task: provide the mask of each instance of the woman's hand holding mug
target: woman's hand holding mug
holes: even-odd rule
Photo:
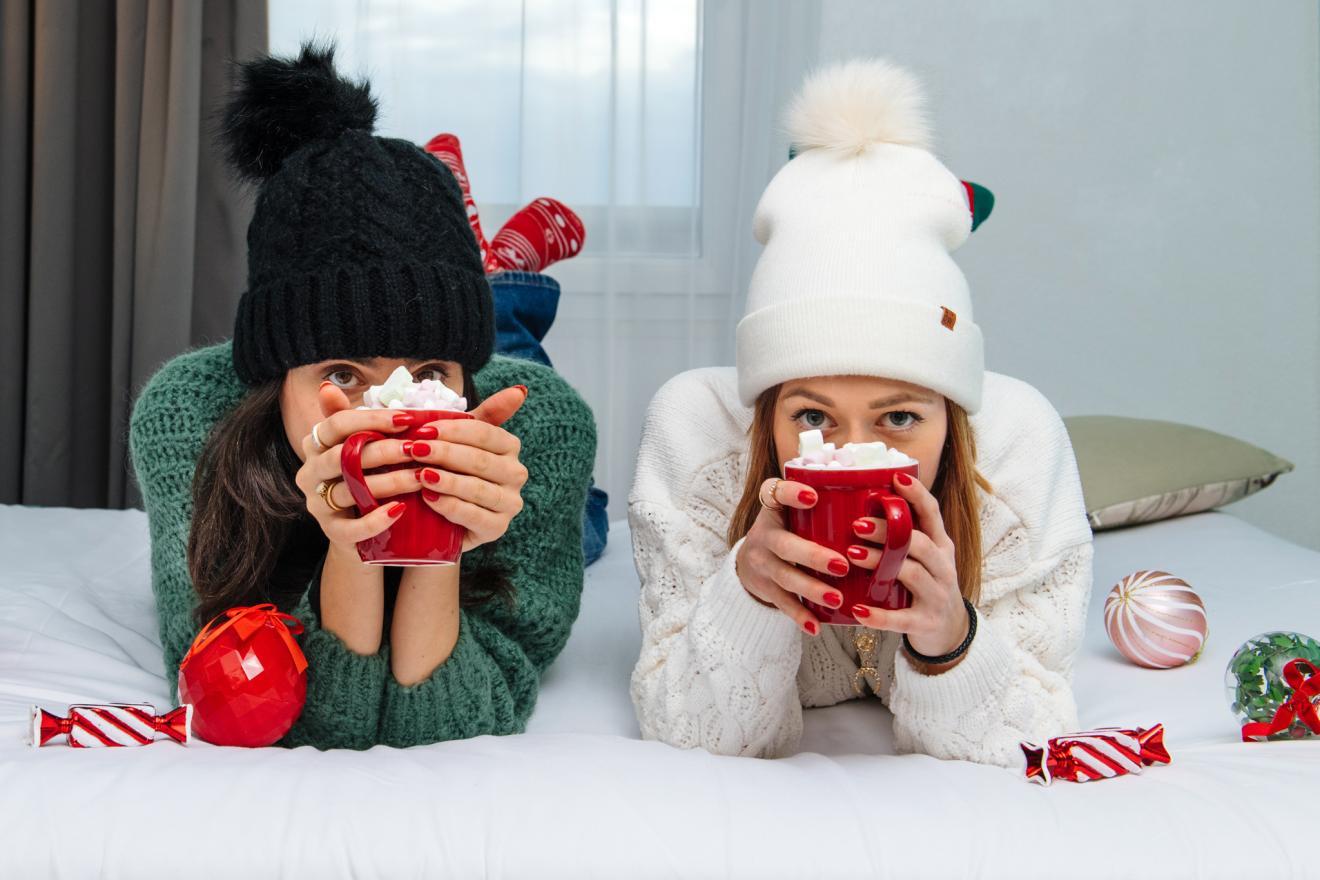
[[[969,622],[959,586],[954,545],[946,532],[937,500],[921,481],[904,475],[897,475],[893,487],[909,505],[914,515],[914,526],[907,555],[896,577],[912,595],[912,607],[899,610],[888,610],[862,604],[854,605],[851,610],[855,619],[864,626],[906,634],[913,649],[928,656],[938,657],[956,649],[967,635]],[[861,518],[854,523],[853,530],[860,542],[848,549],[851,564],[874,570],[881,554],[871,543],[884,545],[886,522],[873,518]]]
[[[865,516],[852,523],[857,543],[847,548],[847,558],[829,548],[795,534],[784,525],[783,509],[810,510],[820,501],[817,492],[805,483],[771,478],[761,486],[762,509],[739,549],[735,567],[745,590],[763,604],[780,609],[810,635],[819,634],[820,621],[800,600],[838,609],[843,599],[841,592],[797,567],[802,566],[835,578],[847,575],[850,565],[873,572],[879,562],[886,539],[886,520]],[[954,650],[968,634],[968,619],[959,587],[953,543],[945,530],[938,502],[922,482],[909,474],[894,474],[893,489],[909,506],[914,517],[910,540],[896,578],[911,594],[911,607],[894,610],[856,603],[847,612],[862,626],[905,633],[914,649],[929,656],[938,656]]]
[[[398,422],[397,412],[386,409],[354,410],[343,391],[330,382],[323,382],[319,392],[319,401],[324,418],[302,440],[304,462],[296,474],[295,482],[306,498],[306,506],[334,548],[357,557],[356,543],[384,532],[404,510],[402,503],[384,504],[367,515],[359,517],[348,487],[343,483],[341,457],[344,439],[360,431],[376,431],[387,434],[401,429],[407,422]],[[421,467],[376,473],[366,478],[372,494],[382,499],[418,491]],[[370,444],[362,454],[363,466],[373,468],[410,462],[412,458],[402,441],[390,439]]]
[[[807,510],[817,503],[817,493],[806,484],[771,477],[762,484],[760,495],[762,508],[738,551],[736,569],[743,588],[763,604],[777,608],[792,619],[804,631],[813,636],[820,632],[820,620],[800,602],[805,598],[817,604],[838,609],[843,601],[843,594],[795,566],[800,565],[825,574],[840,576],[847,574],[850,565],[843,555],[796,535],[785,527],[782,511],[785,507]]]
[[[462,544],[463,553],[497,539],[506,532],[511,521],[523,508],[522,490],[529,473],[519,459],[521,445],[518,437],[501,427],[525,402],[528,390],[523,386],[514,386],[494,394],[471,413],[473,418],[432,423],[436,439],[415,441],[409,447],[409,457],[423,467],[421,471],[422,496],[428,506],[451,522],[465,529]]]

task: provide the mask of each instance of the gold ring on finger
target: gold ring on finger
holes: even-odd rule
[[[338,506],[332,499],[332,492],[334,487],[343,480],[334,479],[336,480],[324,480],[319,483],[317,487],[317,492],[320,497],[332,511],[339,512],[347,508]]]
[[[782,511],[783,506],[775,500],[775,494],[778,485],[782,480],[779,478],[774,478],[768,485],[768,493],[763,489],[763,496],[760,500],[763,507],[774,512]],[[770,500],[768,504],[764,496],[768,495]]]

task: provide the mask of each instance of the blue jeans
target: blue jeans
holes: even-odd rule
[[[489,277],[494,299],[496,330],[496,352],[507,356],[526,359],[548,366],[553,366],[540,343],[555,319],[560,292],[559,283],[545,274],[520,271],[504,271]],[[583,548],[585,565],[589,565],[598,559],[606,546],[608,530],[606,507],[609,495],[595,486],[593,482],[589,489],[583,516]]]

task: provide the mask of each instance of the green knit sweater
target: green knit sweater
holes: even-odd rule
[[[379,743],[399,747],[481,735],[521,733],[535,703],[540,676],[563,648],[579,609],[583,577],[580,523],[596,447],[592,412],[573,389],[552,370],[528,361],[496,357],[474,377],[482,399],[505,387],[521,383],[529,388],[527,403],[503,426],[522,440],[520,459],[530,473],[522,493],[525,505],[500,541],[464,554],[464,564],[498,563],[508,571],[517,597],[512,608],[498,601],[460,612],[459,637],[450,657],[425,680],[406,687],[394,679],[389,662],[388,628],[378,653],[364,656],[348,648],[336,634],[321,628],[317,615],[318,573],[290,611],[306,628],[298,640],[308,660],[306,707],[280,745],[363,749]],[[213,426],[234,407],[246,391],[233,371],[229,341],[181,354],[163,366],[147,383],[135,404],[130,423],[130,452],[149,518],[152,569],[167,679],[176,700],[178,664],[198,631],[192,617],[197,601],[187,568],[186,549],[192,513],[191,482],[200,451]]]

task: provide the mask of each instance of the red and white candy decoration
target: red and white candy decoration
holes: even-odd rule
[[[191,737],[192,704],[184,704],[159,717],[150,703],[134,704],[90,704],[69,706],[68,717],[61,717],[34,705],[31,712],[31,743],[34,747],[47,745],[59,736],[65,736],[70,747],[112,747],[145,745],[159,739],[169,739],[187,745]]]
[[[1203,647],[1207,633],[1207,620],[1203,602],[1194,589],[1183,580],[1163,571],[1143,570],[1129,575],[1115,585],[1106,599],[1104,615],[1107,634],[1122,655],[1135,664],[1149,668],[1172,668],[1194,661]]]
[[[1171,760],[1163,741],[1164,730],[1161,723],[1149,728],[1103,728],[1069,734],[1050,739],[1044,747],[1022,741],[1021,746],[1024,756],[1024,776],[1028,781],[1048,786],[1054,778],[1077,783],[1140,773],[1143,768],[1159,763],[1168,764]]]

